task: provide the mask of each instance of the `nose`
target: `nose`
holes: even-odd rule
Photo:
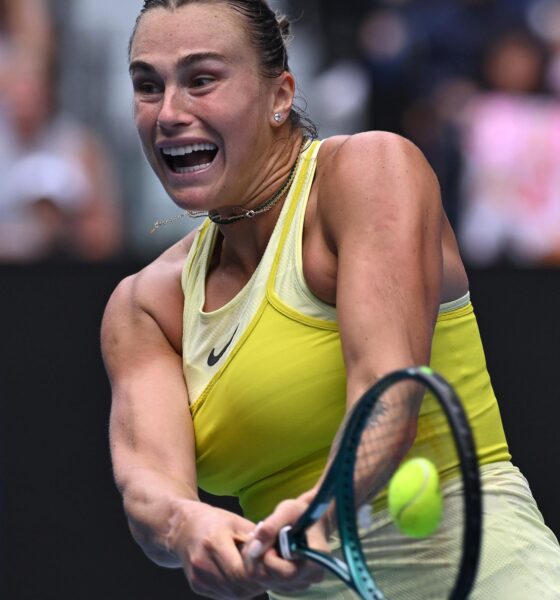
[[[165,92],[158,116],[157,123],[160,129],[164,132],[171,132],[186,126],[192,122],[192,115],[189,110],[188,101],[184,94],[182,94],[181,90],[174,87],[168,87]]]

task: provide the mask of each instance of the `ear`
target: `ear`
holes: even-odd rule
[[[296,85],[295,79],[292,73],[284,71],[280,76],[276,78],[273,84],[273,88],[272,109],[270,115],[270,122],[276,127],[281,126],[288,119],[294,100]]]

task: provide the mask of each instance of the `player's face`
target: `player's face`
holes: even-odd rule
[[[136,126],[147,158],[166,190],[178,205],[193,210],[204,210],[239,204],[250,195],[254,181],[265,168],[263,161],[271,142],[272,128],[269,124],[273,111],[273,85],[260,74],[258,57],[246,33],[244,19],[224,3],[213,4],[192,3],[175,10],[153,9],[142,17],[132,45],[130,68],[134,91],[134,110]]]

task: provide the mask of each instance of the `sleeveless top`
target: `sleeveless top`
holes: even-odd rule
[[[335,308],[319,300],[307,287],[302,269],[302,236],[306,206],[314,175],[320,142],[314,141],[304,150],[291,187],[265,252],[254,274],[242,290],[224,306],[212,312],[204,312],[206,276],[218,233],[218,227],[207,219],[199,229],[184,266],[182,283],[185,299],[183,326],[183,363],[195,435],[198,482],[201,488],[213,494],[237,496],[246,517],[256,521],[268,515],[280,500],[295,497],[312,487],[317,481],[326,462],[332,440],[345,413],[346,399],[346,378]],[[431,367],[446,377],[456,389],[463,401],[473,428],[481,464],[510,458],[497,404],[489,378],[474,312],[468,295],[458,300],[441,306],[433,338]],[[416,447],[427,436],[437,436],[437,424],[430,423],[429,415],[420,415]],[[454,470],[456,464],[440,464],[440,471]]]

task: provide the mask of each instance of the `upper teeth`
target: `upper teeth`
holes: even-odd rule
[[[217,146],[211,143],[199,143],[197,144],[187,145],[183,146],[166,148],[161,149],[164,155],[181,156],[187,154],[197,151],[208,150],[212,151],[217,149]]]

